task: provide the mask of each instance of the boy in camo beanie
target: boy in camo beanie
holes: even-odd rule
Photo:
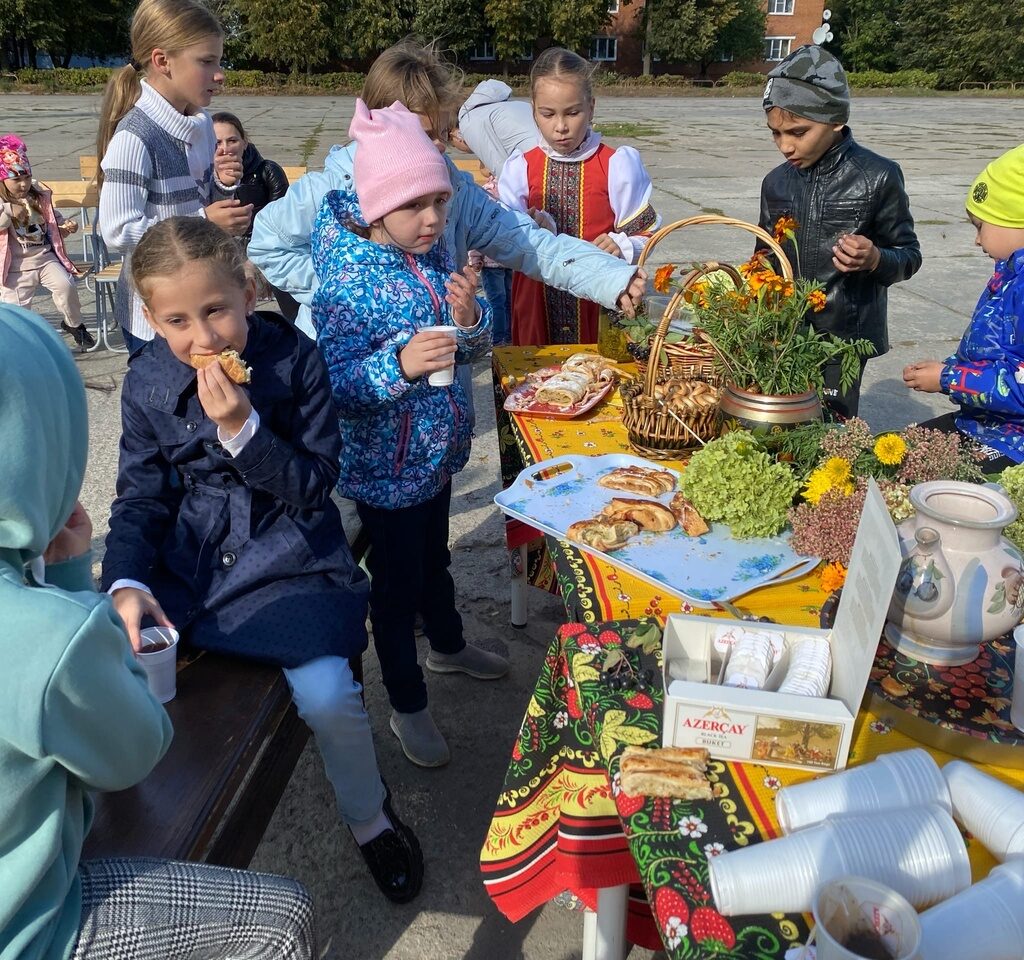
[[[841,62],[820,46],[806,45],[793,52],[769,73],[762,101],[768,126],[785,162],[770,172],[762,183],[759,224],[771,233],[783,217],[795,220],[796,244],[781,238],[798,276],[821,282],[828,298],[824,310],[809,317],[815,328],[845,339],[870,339],[876,356],[889,351],[887,324],[887,287],[912,276],[921,266],[921,254],[899,165],[857,145],[848,126],[851,93]],[[842,387],[838,361],[826,367],[823,399],[831,414],[843,418],[857,415],[864,360],[854,384]]]

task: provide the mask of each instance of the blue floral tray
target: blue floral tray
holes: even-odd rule
[[[734,539],[726,524],[712,524],[709,533],[698,537],[687,536],[680,526],[666,533],[641,533],[620,549],[606,554],[579,543],[575,545],[697,606],[708,608],[720,601],[729,602],[761,586],[801,577],[819,564],[819,558],[796,554],[789,542],[789,530],[771,538]],[[668,506],[673,493],[654,498],[597,486],[596,479],[616,468],[630,465],[666,471],[665,466],[625,454],[609,454],[599,456],[569,455],[540,462],[521,472],[513,484],[495,497],[495,504],[505,513],[562,540],[570,524],[596,516],[616,496],[656,499]]]

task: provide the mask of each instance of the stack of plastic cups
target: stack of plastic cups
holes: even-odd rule
[[[970,764],[962,761],[950,761],[942,770],[948,785],[955,817],[990,853],[1000,861],[1017,856],[1024,856],[1024,794],[999,780],[980,771]]]
[[[852,936],[859,935],[883,948],[893,960],[917,960],[921,939],[921,927],[916,911],[902,896],[881,884],[861,877],[847,877],[824,884],[817,892],[812,911],[816,926],[816,960],[858,960],[866,955],[860,951],[846,947]],[[869,956],[879,956],[879,951],[872,951]]]
[[[940,770],[926,750],[918,748],[910,750],[882,755],[873,762],[848,769],[840,773],[782,789],[776,795],[777,818],[785,834],[820,822],[832,814],[863,813],[872,811],[937,804],[950,813],[951,805],[949,790]]]
[[[1024,859],[1015,859],[993,869],[986,878],[963,892],[923,913],[920,918],[922,933],[921,960],[1020,960],[1024,955]]]
[[[970,884],[970,866],[964,842],[949,813],[935,803],[922,807],[888,810],[883,817],[875,813],[832,816],[820,823],[790,835],[719,855],[709,861],[710,886],[719,911],[725,916],[777,912],[806,912],[811,909],[815,893],[824,882],[852,875],[873,879],[897,891],[916,908],[928,907],[952,896]]]

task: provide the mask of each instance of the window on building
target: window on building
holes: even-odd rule
[[[610,14],[617,14],[619,11],[619,0],[608,0],[607,7],[607,12]]]
[[[534,58],[534,53],[532,47],[525,47],[518,59],[521,61],[531,62]]]
[[[476,61],[495,61],[495,56],[494,47],[492,42],[487,40],[481,40],[476,43],[469,53],[469,59]]]
[[[775,15],[792,15],[794,11],[794,0],[768,0],[768,13]]]
[[[731,62],[734,60],[734,56],[732,52],[726,51],[719,51],[716,57],[717,62]]]
[[[592,43],[590,59],[594,61],[613,62],[617,59],[617,38],[613,37],[594,37]]]
[[[764,59],[767,61],[780,61],[786,58],[791,52],[792,37],[765,37],[765,50]]]

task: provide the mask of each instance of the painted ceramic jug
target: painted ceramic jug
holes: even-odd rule
[[[972,662],[979,654],[979,645],[1012,630],[1024,615],[1024,561],[1019,550],[1001,535],[1004,528],[1016,519],[1017,510],[999,486],[940,480],[915,485],[909,495],[917,514],[899,525],[903,559],[884,635],[900,653],[926,663],[954,666]]]

